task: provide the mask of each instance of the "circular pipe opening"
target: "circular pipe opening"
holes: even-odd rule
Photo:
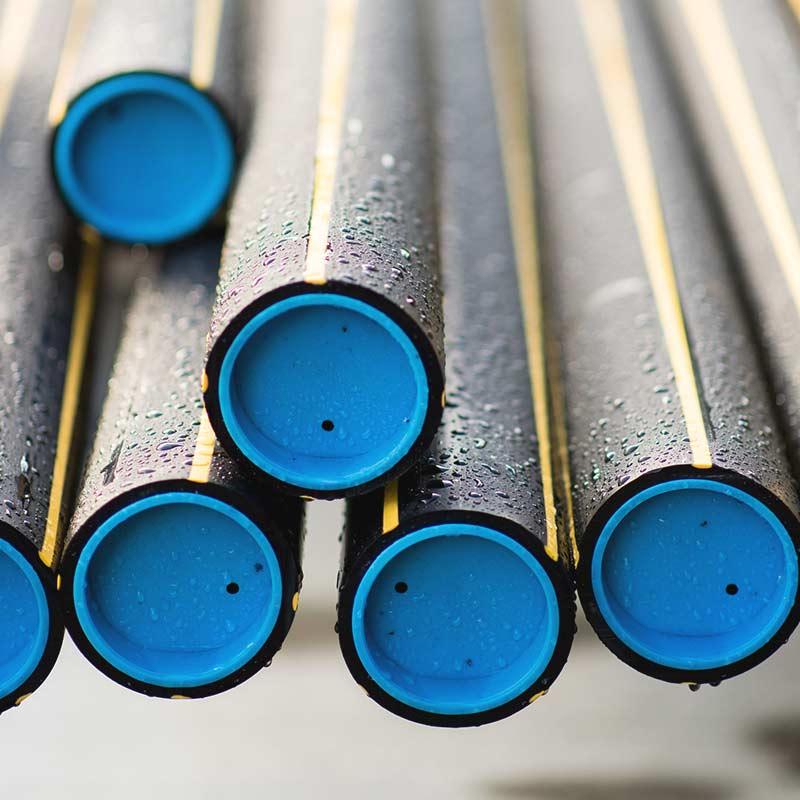
[[[56,180],[67,204],[77,216],[108,237],[125,241],[159,244],[181,238],[202,226],[223,202],[231,183],[234,166],[234,147],[229,126],[217,106],[205,95],[180,78],[154,73],[130,73],[106,79],[84,92],[71,104],[55,134],[53,157]]]
[[[365,574],[355,594],[352,616],[352,629],[356,653],[370,676],[386,693],[409,706],[438,714],[474,714],[501,706],[530,688],[546,668],[555,649],[559,628],[559,609],[554,587],[539,561],[516,541],[494,529],[470,524],[442,524],[418,530],[401,537],[379,554]]]
[[[49,610],[44,587],[35,569],[15,547],[5,540],[0,539],[0,697],[5,697],[22,685],[36,669],[45,651],[50,628]]]
[[[203,495],[185,492],[171,492],[140,499],[117,512],[96,529],[80,553],[74,576],[73,599],[78,620],[90,644],[112,666],[139,681],[165,687],[193,687],[208,684],[232,674],[256,655],[272,633],[281,607],[283,584],[277,557],[267,538],[249,518],[225,502]]]
[[[760,649],[777,633],[795,602],[798,580],[797,557],[790,537],[774,513],[749,493],[717,481],[690,479],[668,481],[641,491],[619,508],[601,531],[592,560],[592,586],[599,611],[615,635],[632,650],[648,660],[671,668],[696,670],[717,668],[739,661]]]
[[[408,452],[422,431],[428,405],[427,376],[417,349],[396,323],[367,303],[338,294],[316,293],[291,297],[260,312],[238,333],[223,360],[219,382],[220,407],[223,424],[242,454],[264,472],[288,484],[316,490],[339,490],[362,485],[390,471]]]

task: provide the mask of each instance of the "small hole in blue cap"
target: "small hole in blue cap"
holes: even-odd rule
[[[74,577],[73,598],[78,620],[91,644],[112,666],[136,679],[159,686],[188,687],[204,685],[223,678],[242,667],[260,650],[274,628],[282,602],[283,582],[277,558],[268,539],[248,517],[230,505],[212,497],[188,492],[170,492],[139,499],[117,512],[97,528],[81,551]]]
[[[559,610],[554,588],[541,563],[519,543],[496,530],[477,525],[443,524],[418,530],[397,539],[377,556],[358,585],[353,605],[352,630],[356,652],[369,675],[387,694],[412,707],[440,714],[470,714],[495,708],[529,690],[546,668],[554,652],[559,628]]]
[[[420,435],[427,414],[429,396],[426,372],[416,346],[393,320],[364,301],[328,292],[303,294],[281,301],[254,316],[234,339],[223,360],[218,387],[222,421],[235,444],[253,464],[279,480],[303,488],[334,491],[362,485],[385,474],[404,458]]]
[[[592,585],[599,611],[615,635],[632,650],[655,663],[679,669],[711,669],[734,663],[759,650],[778,632],[795,602],[798,582],[797,558],[790,536],[773,512],[749,493],[720,481],[688,479],[666,481],[643,490],[624,503],[611,517],[598,538],[592,560]]]

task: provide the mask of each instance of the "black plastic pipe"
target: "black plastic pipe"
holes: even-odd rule
[[[56,570],[71,502],[75,437],[85,357],[93,308],[99,251],[95,238],[81,244],[71,231],[51,186],[48,165],[39,155],[47,149],[46,111],[67,24],[66,8],[32,3],[7,5],[0,14],[0,41],[8,42],[0,90],[0,358],[0,712],[20,703],[43,682],[53,667],[63,639],[63,625],[56,598]]]
[[[758,665],[788,639],[800,616],[797,600],[798,501],[759,356],[733,279],[725,231],[720,229],[662,57],[640,4],[610,0],[552,3],[536,0],[529,4],[529,39],[544,262],[556,341],[560,344],[578,561],[577,584],[583,606],[600,639],[619,657],[643,673],[670,682],[715,683]]]
[[[232,206],[209,345],[205,399],[212,424],[225,448],[235,459],[265,474],[272,484],[290,493],[329,498],[367,491],[406,471],[432,439],[441,415],[444,359],[441,302],[438,274],[428,90],[417,2],[402,0],[335,0],[329,3],[280,0],[263,7],[263,33],[254,91],[258,101],[249,148]],[[303,47],[298,46],[297,31],[303,31]]]
[[[110,239],[159,244],[179,239],[202,227],[223,204],[233,178],[235,161],[234,121],[240,123],[246,107],[241,82],[245,4],[234,0],[139,0],[135,2],[104,2],[73,0],[66,54],[60,66],[57,87],[50,107],[49,122],[55,128],[52,151],[53,171],[62,197],[75,216]]]
[[[274,495],[252,480],[245,480],[217,445],[203,409],[200,387],[205,332],[209,323],[220,240],[206,237],[170,247],[157,274],[141,279],[134,292],[101,419],[68,535],[61,570],[61,593],[68,629],[82,652],[103,673],[129,689],[160,697],[202,697],[230,689],[269,664],[288,632],[297,607],[301,578],[299,563],[303,529],[303,502]]]
[[[448,398],[440,431],[419,465],[384,490],[349,500],[339,583],[338,631],[345,660],[354,677],[370,697],[395,714],[426,724],[452,727],[486,724],[521,710],[549,689],[567,659],[575,628],[575,610],[565,526],[556,508],[541,299],[531,190],[532,182],[521,18],[510,4],[487,4],[484,18],[479,1],[450,0],[431,4],[427,24],[434,57],[432,69],[438,136],[442,255],[448,363]]]
[[[795,3],[738,4],[714,1],[702,4],[659,4],[652,6],[660,32],[702,155],[705,175],[713,187],[721,221],[727,235],[769,372],[784,433],[798,475],[800,462],[800,270],[800,157],[797,145],[797,104],[800,99],[800,7]]]

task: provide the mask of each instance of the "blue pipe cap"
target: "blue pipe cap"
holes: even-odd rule
[[[161,687],[195,687],[210,684],[235,672],[255,656],[269,638],[279,614],[283,588],[278,560],[266,537],[250,519],[230,505],[212,497],[186,492],[171,492],[147,497],[122,508],[97,528],[80,553],[74,576],[73,599],[78,621],[89,642],[109,664],[135,680]]]
[[[223,359],[218,387],[222,420],[229,434],[244,456],[266,473],[286,483],[314,490],[341,490],[361,485],[384,475],[406,455],[419,436],[426,417],[429,396],[426,373],[416,347],[398,325],[381,312],[363,301],[332,293],[308,293],[281,301],[259,313],[238,333]]]
[[[5,697],[17,689],[28,679],[38,666],[45,651],[50,628],[49,610],[44,587],[35,569],[18,550],[5,540],[0,539],[0,697]]]
[[[597,542],[591,564],[591,578],[598,609],[613,633],[634,652],[657,664],[684,670],[714,669],[740,661],[768,643],[784,623],[795,601],[798,584],[798,562],[792,540],[775,514],[752,495],[721,482],[702,479],[670,480],[643,490],[625,502],[607,522]]]
[[[516,541],[492,528],[469,524],[443,524],[417,530],[402,537],[383,550],[367,570],[356,591],[352,614],[352,629],[356,652],[368,674],[387,694],[410,707],[442,715],[473,714],[496,708],[528,691],[550,663],[558,636],[560,616],[555,590],[541,563]]]
[[[160,244],[181,238],[201,227],[223,203],[232,179],[235,159],[231,131],[219,108],[203,93],[180,78],[156,73],[128,73],[103,80],[79,96],[69,107],[54,139],[54,174],[64,198],[76,216],[110,238],[131,242]]]

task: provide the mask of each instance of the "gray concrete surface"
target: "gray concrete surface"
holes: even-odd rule
[[[623,667],[595,639],[584,623],[565,672],[547,697],[509,720],[479,729],[452,731],[423,728],[390,716],[365,696],[351,680],[339,654],[333,629],[340,504],[316,503],[312,504],[306,566],[307,577],[299,614],[289,639],[271,667],[230,693],[198,702],[147,699],[122,689],[92,669],[68,641],[51,679],[21,707],[0,718],[0,798],[168,799],[267,798],[479,798],[555,800],[781,800],[800,797],[800,636],[762,668],[715,689],[706,688],[697,693],[649,680]]]

